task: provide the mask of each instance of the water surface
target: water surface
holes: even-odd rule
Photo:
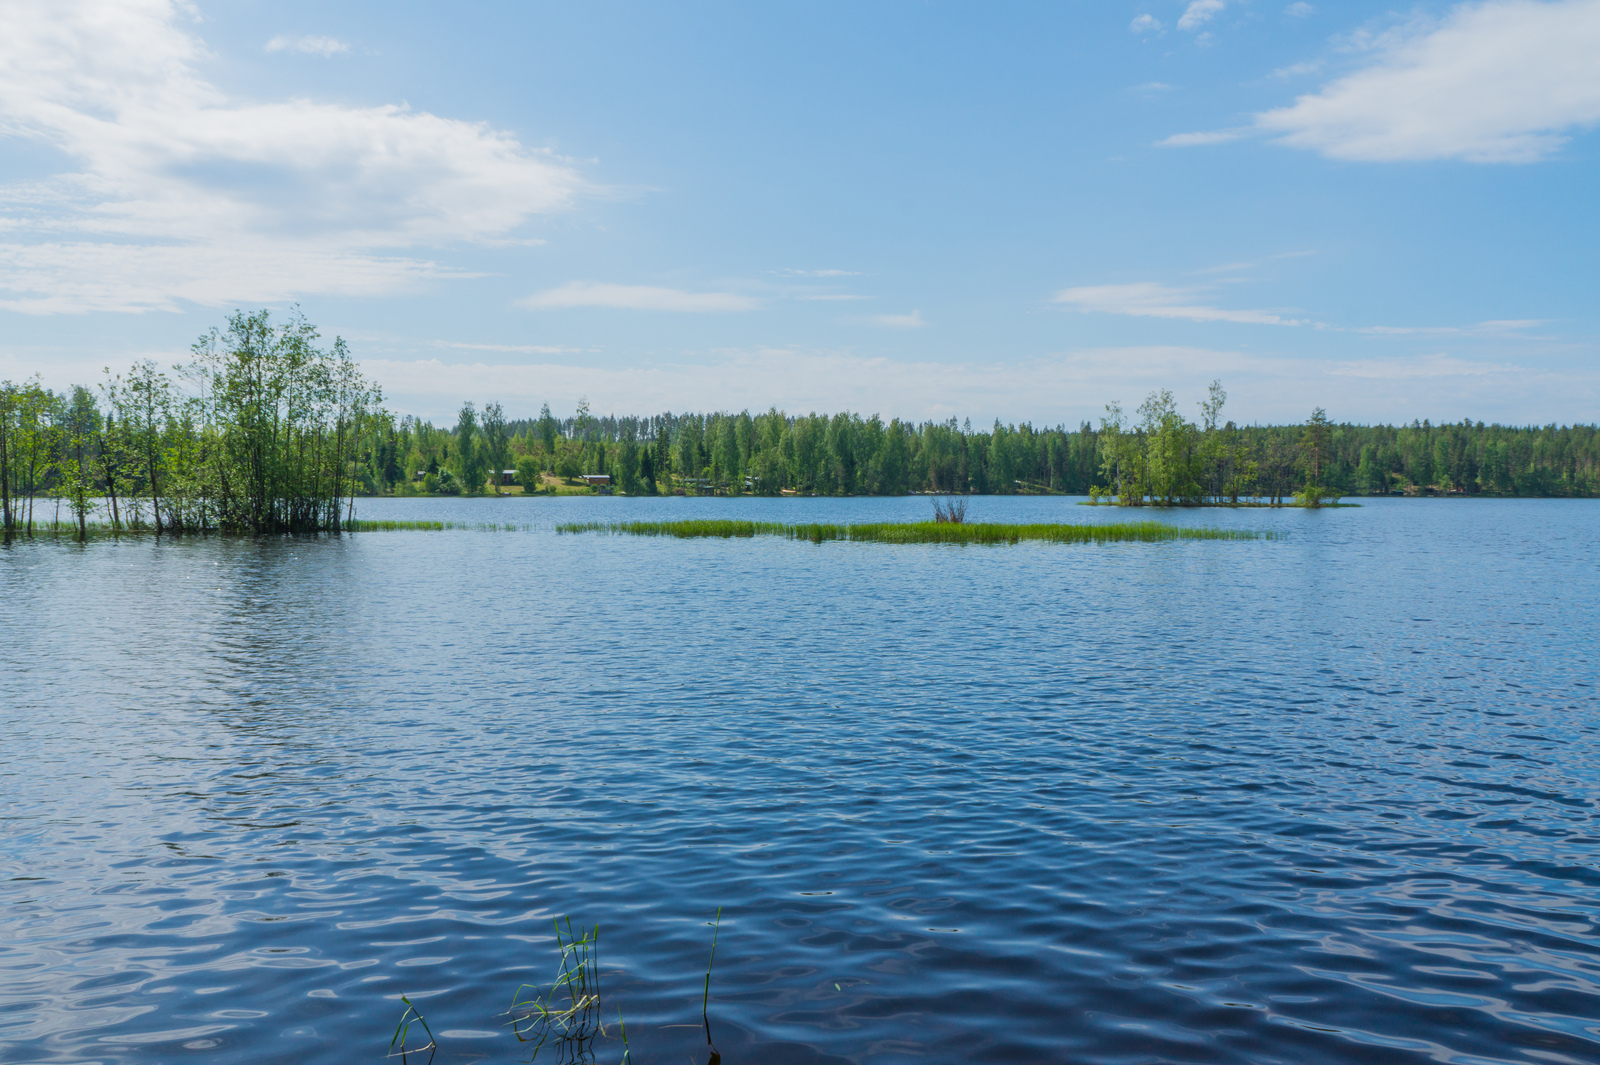
[[[1159,520],[1286,530],[1285,541],[975,547],[556,536],[555,521],[706,516],[829,522],[924,516],[927,500],[581,499],[367,501],[364,515],[534,523],[528,532],[365,533],[341,538],[39,541],[0,548],[0,1058],[7,1062],[378,1062],[408,994],[441,1038],[439,1062],[527,1060],[499,1023],[516,985],[553,974],[552,915],[599,922],[607,1009],[623,1011],[636,1063],[705,1061],[699,1011],[712,916],[724,906],[711,998],[712,1029],[726,1062],[1587,1062],[1600,1058],[1600,826],[1594,642],[1600,610],[1596,504],[1575,501],[1377,500],[1350,511],[1152,511]],[[973,518],[1114,521],[1127,513],[1047,499],[976,499]]]

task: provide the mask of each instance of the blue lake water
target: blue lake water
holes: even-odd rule
[[[1600,640],[1600,504],[1580,501],[1376,500],[1357,510],[1147,512],[1155,520],[1285,530],[1283,541],[961,547],[556,535],[557,520],[721,516],[832,521],[925,517],[927,500],[582,499],[365,501],[363,515],[534,523],[520,532],[369,533],[337,538],[13,542],[0,553],[0,1061],[21,1062],[379,1062],[409,995],[441,1041],[438,1062],[528,1060],[500,1023],[518,984],[554,975],[553,915],[599,923],[604,1010],[624,1017],[635,1063],[705,1061],[699,1012],[713,916],[723,906],[709,1016],[724,1062],[1592,1062],[1600,1059]],[[1116,521],[1128,513],[1044,499],[975,498],[972,519]],[[613,1023],[597,1060],[623,1056]]]

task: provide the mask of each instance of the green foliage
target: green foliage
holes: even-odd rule
[[[510,437],[500,403],[491,402],[485,405],[481,425],[482,445],[480,454],[498,495],[500,477],[508,462]]]
[[[576,450],[567,450],[557,459],[555,471],[558,476],[570,482],[585,473],[580,455]]]
[[[537,457],[530,455],[525,455],[518,458],[515,462],[515,468],[517,472],[517,482],[528,492],[537,490],[541,487],[542,471],[542,465]]]
[[[481,492],[486,479],[483,450],[478,445],[478,421],[474,406],[470,401],[461,407],[455,432],[456,458],[454,471],[457,482],[452,491],[474,494]],[[439,491],[448,491],[442,486]],[[444,482],[441,474],[441,486]]]
[[[357,491],[356,444],[369,423],[381,420],[381,393],[361,375],[343,340],[336,338],[331,348],[317,347],[318,331],[298,313],[275,327],[267,311],[230,316],[225,331],[213,330],[194,345],[195,362],[182,371],[198,388],[198,395],[179,396],[149,363],[136,367],[126,387],[131,399],[122,420],[131,426],[150,467],[150,484],[158,526],[237,529],[259,532],[306,531],[339,527],[341,501]]]
[[[8,536],[71,515],[85,536],[103,510],[113,529],[295,531],[339,528],[341,503],[360,493],[482,492],[492,471],[514,464],[524,487],[537,486],[540,466],[570,479],[607,471],[623,493],[860,495],[1070,493],[1127,506],[1284,504],[1316,507],[1349,494],[1600,496],[1600,426],[1511,427],[1473,423],[1360,426],[1333,423],[1319,407],[1302,426],[1240,426],[1222,419],[1226,393],[1213,381],[1195,422],[1184,418],[1171,392],[1153,391],[1130,417],[1112,402],[1097,428],[994,423],[987,431],[954,420],[917,423],[848,413],[789,415],[779,411],[620,417],[594,415],[583,402],[574,418],[506,419],[497,404],[465,404],[454,428],[388,415],[341,340],[319,348],[316,330],[297,315],[277,323],[264,313],[235,315],[195,344],[195,361],[170,375],[148,360],[104,381],[97,395],[81,388],[57,395],[36,381],[0,382],[0,523]]]

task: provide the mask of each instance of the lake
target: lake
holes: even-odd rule
[[[362,516],[530,523],[522,532],[376,532],[321,539],[41,540],[0,547],[0,876],[0,1058],[7,1062],[380,1062],[409,996],[440,1041],[437,1062],[528,1060],[501,1022],[518,986],[556,974],[552,917],[598,925],[605,1036],[592,1047],[600,1062],[620,1061],[619,1010],[638,1064],[707,1060],[700,1010],[715,915],[723,908],[710,987],[711,1032],[725,1062],[1591,1062],[1600,1059],[1600,668],[1600,503],[1544,500],[1371,500],[1358,510],[1135,511],[1154,520],[1283,531],[1284,540],[966,547],[556,535],[556,521],[728,517],[799,521],[924,519],[927,499],[509,499],[360,501]],[[974,498],[971,521],[1114,521],[1130,513],[1052,498]]]

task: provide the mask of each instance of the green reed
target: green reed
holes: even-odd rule
[[[402,1065],[409,1065],[409,1056],[427,1051],[430,1064],[437,1049],[437,1042],[423,1015],[418,1011],[407,996],[401,994],[401,1000],[407,1007],[391,1040],[389,1057],[399,1056],[402,1060]],[[413,1024],[420,1026],[428,1038],[427,1043],[419,1047],[411,1047],[406,1044]]]
[[[341,524],[342,532],[439,531],[511,532],[531,531],[536,527],[534,523],[513,523],[376,519],[352,519]],[[42,537],[80,537],[80,532],[88,537],[125,536],[155,536],[157,531],[148,524],[132,525],[125,523],[119,525],[99,520],[86,522],[82,529],[75,521],[35,521],[31,530],[21,526],[10,534],[13,539],[35,536]],[[219,532],[215,530],[188,529],[180,531],[164,530],[162,536],[217,535],[251,535],[234,532]]]
[[[598,962],[598,923],[579,934],[569,916],[554,918],[556,944],[560,956],[556,975],[547,991],[534,983],[518,986],[507,1014],[510,1026],[519,1042],[534,1044],[529,1060],[536,1060],[541,1049],[552,1043],[557,1054],[557,1065],[593,1065],[596,1061],[595,1041],[611,1036],[601,1019],[601,999]],[[389,1058],[399,1057],[407,1065],[409,1056],[427,1052],[429,1065],[439,1046],[425,1018],[406,995],[400,996],[406,1008],[391,1040]],[[721,1065],[721,1056],[712,1040],[709,1012],[710,987],[722,912],[719,905],[714,921],[706,923],[713,931],[702,996],[702,1023],[709,1051],[707,1065]],[[624,1049],[619,1065],[632,1065],[631,1049],[621,1010],[617,1011],[617,1027]],[[422,1046],[409,1046],[413,1027],[419,1027],[428,1039]]]
[[[557,524],[557,533],[575,533],[594,532],[646,536],[665,536],[683,538],[718,537],[724,538],[786,535],[794,526],[781,523],[728,520],[685,520],[661,522],[572,522]]]
[[[574,930],[569,915],[564,932],[561,919],[554,919],[556,942],[560,955],[557,974],[547,992],[534,984],[523,984],[516,991],[508,1014],[513,1032],[519,1042],[534,1042],[532,1057],[536,1058],[547,1042],[554,1038],[560,1061],[576,1061],[587,1057],[596,1037],[607,1034],[599,1019],[600,993],[598,966],[598,923],[579,936]],[[523,997],[530,988],[532,997]]]
[[[692,520],[663,522],[598,522],[564,523],[556,527],[559,534],[594,532],[617,535],[662,536],[685,538],[724,538],[770,536],[814,542],[849,541],[895,544],[1015,544],[1025,541],[1064,543],[1157,542],[1188,540],[1275,540],[1284,537],[1281,532],[1177,526],[1154,521],[1095,524],[1032,523],[1028,524],[988,523],[959,524],[939,522],[839,524],[797,524],[725,520]]]

